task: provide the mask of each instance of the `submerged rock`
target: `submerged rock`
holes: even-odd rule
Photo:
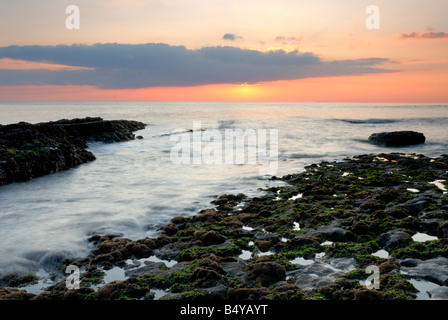
[[[423,133],[416,132],[412,131],[396,131],[394,132],[389,132],[375,133],[370,136],[368,140],[376,144],[387,147],[396,146],[402,146],[418,144],[424,143],[426,139]]]

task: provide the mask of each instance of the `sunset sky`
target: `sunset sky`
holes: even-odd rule
[[[17,0],[0,2],[0,101],[162,101],[326,101],[369,102],[419,102],[448,103],[448,0],[342,0],[338,1],[308,0],[225,0],[73,0],[68,2],[59,0]],[[66,27],[66,19],[71,16],[65,11],[68,5],[76,5],[80,11],[80,28],[71,30]],[[379,10],[379,29],[367,29],[366,22],[370,15],[365,9],[374,4]]]

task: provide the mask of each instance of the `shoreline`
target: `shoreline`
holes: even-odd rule
[[[448,299],[448,219],[448,198],[446,194],[448,159],[446,155],[433,159],[422,155],[391,154],[363,155],[338,162],[323,162],[308,166],[304,172],[284,176],[282,180],[289,184],[285,187],[268,188],[266,197],[248,198],[244,195],[223,195],[211,203],[215,206],[190,217],[175,217],[170,224],[161,226],[158,238],[146,238],[133,241],[117,235],[94,235],[89,240],[95,247],[84,259],[67,259],[61,267],[61,277],[67,265],[75,265],[81,269],[81,289],[68,291],[65,281],[58,282],[42,293],[32,294],[18,288],[0,288],[0,299],[27,300],[104,300],[126,299],[151,300],[155,298],[193,300],[251,300],[255,299],[276,300],[397,300],[423,298],[415,287],[422,280],[435,284],[427,298]],[[380,289],[368,289],[364,282],[369,276],[365,269],[372,265],[378,268]],[[22,278],[10,276],[10,283],[16,287],[39,282],[35,276],[29,275]],[[104,278],[116,272],[122,280],[105,283]]]

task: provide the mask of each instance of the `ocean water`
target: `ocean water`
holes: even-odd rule
[[[211,201],[225,193],[243,193],[249,196],[261,195],[260,188],[283,183],[270,180],[272,174],[279,176],[303,170],[304,166],[324,160],[333,161],[360,154],[390,152],[419,153],[434,157],[447,153],[448,139],[448,105],[411,104],[301,103],[116,102],[89,103],[85,102],[17,103],[0,102],[0,125],[25,121],[33,123],[90,116],[98,116],[108,120],[117,119],[139,120],[147,124],[146,128],[136,133],[145,139],[113,144],[91,143],[88,149],[96,155],[97,160],[66,171],[23,182],[0,187],[0,276],[10,272],[33,272],[55,268],[64,258],[85,256],[91,248],[87,240],[90,235],[98,233],[120,233],[131,239],[156,236],[158,227],[178,215],[194,215],[202,209],[212,207]],[[253,130],[258,133],[278,132],[278,139],[268,139],[267,151],[278,149],[278,161],[275,172],[263,174],[266,163],[249,163],[248,159],[243,163],[176,163],[172,157],[172,149],[179,145],[173,134],[174,130],[185,131],[195,128],[200,122],[202,137],[187,133],[192,140],[205,139],[207,132],[221,133],[224,137],[227,129]],[[427,139],[426,144],[399,148],[384,148],[367,143],[367,139],[373,132],[412,130],[423,132]]]

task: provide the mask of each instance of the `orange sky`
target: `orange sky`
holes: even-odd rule
[[[126,0],[79,1],[81,12],[81,30],[68,30],[64,27],[65,5],[49,1],[38,4],[30,0],[23,0],[31,5],[26,9],[14,2],[5,5],[0,14],[0,29],[9,31],[0,40],[0,47],[34,45],[114,43],[165,43],[171,45],[182,45],[191,50],[211,46],[230,46],[264,52],[275,50],[310,52],[324,61],[384,58],[389,61],[377,66],[394,72],[346,76],[318,77],[247,84],[215,84],[179,87],[155,87],[136,89],[104,89],[90,85],[53,85],[37,82],[25,85],[10,85],[5,77],[0,85],[0,101],[267,101],[405,102],[448,102],[448,21],[446,17],[448,2],[443,0],[413,1],[397,0],[393,2],[385,0],[376,0],[381,12],[381,29],[369,31],[365,26],[367,1],[342,0],[331,4],[322,0],[304,1],[279,0],[275,2],[265,0],[227,1],[222,3],[194,0],[188,3],[178,0],[145,1],[141,0]],[[85,66],[65,65],[47,61],[33,61],[0,57],[0,77],[10,71],[50,70],[55,72],[64,71],[95,70]],[[234,35],[233,40],[223,39],[226,32]]]
[[[421,71],[409,72],[404,76],[400,73],[395,73],[357,76],[345,76],[321,78],[314,78],[286,81],[278,81],[249,85],[245,84],[239,85],[206,85],[190,87],[165,87],[134,89],[100,89],[90,86],[54,86],[50,85],[34,86],[0,86],[0,95],[3,101],[13,101],[17,100],[40,101],[319,101],[352,102],[420,102],[439,103],[448,101],[448,80],[446,69],[437,73]]]

